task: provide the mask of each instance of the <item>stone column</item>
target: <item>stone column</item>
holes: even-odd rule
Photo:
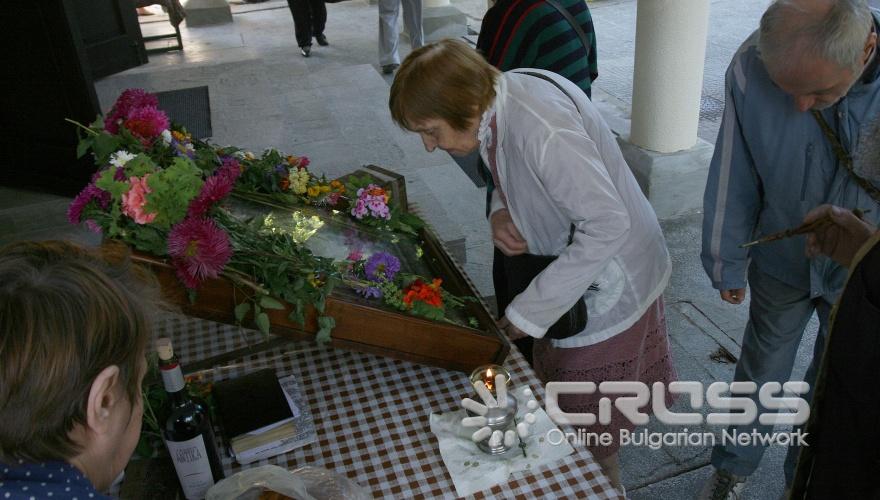
[[[690,148],[696,144],[707,37],[709,6],[709,0],[639,0],[637,6],[637,19],[633,84],[631,143],[656,152],[669,153]]]

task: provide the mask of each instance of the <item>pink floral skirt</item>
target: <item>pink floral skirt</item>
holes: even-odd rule
[[[537,339],[533,345],[534,369],[544,383],[552,381],[589,381],[598,384],[604,381],[641,381],[649,386],[658,381],[667,385],[677,378],[672,363],[667,335],[663,300],[662,296],[652,304],[638,321],[628,329],[603,342],[579,348],[554,348],[549,339]],[[584,428],[587,433],[609,433],[613,439],[611,446],[587,446],[596,458],[605,458],[619,451],[619,437],[621,429],[633,430],[635,426],[612,405],[611,423],[604,425],[597,423]],[[603,396],[597,392],[593,394],[559,395],[559,406],[565,413],[591,413],[598,416],[599,402]],[[650,404],[639,411],[651,414]],[[667,407],[673,402],[667,390]]]

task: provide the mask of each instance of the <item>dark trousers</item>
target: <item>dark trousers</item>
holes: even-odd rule
[[[507,279],[505,274],[503,260],[503,253],[495,246],[493,260],[493,282],[495,289],[498,312],[499,318],[503,316],[506,308],[514,298],[509,296],[508,291]],[[523,355],[529,365],[533,365],[533,358],[532,354],[534,339],[530,336],[514,341],[514,343]]]
[[[326,6],[323,0],[288,0],[289,7],[293,16],[297,45],[301,47],[312,46],[312,37],[323,34],[325,27],[327,16]]]

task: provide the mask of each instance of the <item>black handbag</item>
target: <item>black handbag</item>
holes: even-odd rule
[[[527,254],[522,254],[514,256],[503,256],[503,266],[506,277],[508,297],[512,298],[524,291],[536,276],[557,259],[557,256],[550,256]],[[544,338],[557,339],[564,339],[576,335],[585,329],[588,321],[588,312],[584,298],[582,295],[571,309],[561,316],[547,331]],[[568,243],[571,244],[575,228],[572,224]],[[594,283],[589,289],[597,289]]]

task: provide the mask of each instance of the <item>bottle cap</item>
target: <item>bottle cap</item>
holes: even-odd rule
[[[166,337],[161,337],[155,341],[155,346],[160,360],[166,361],[169,360],[174,356],[172,344],[170,339]]]

